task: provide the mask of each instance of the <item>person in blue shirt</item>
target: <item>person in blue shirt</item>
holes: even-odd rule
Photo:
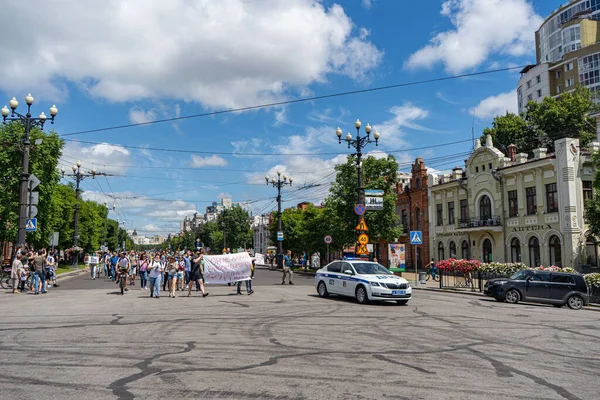
[[[293,275],[293,267],[291,251],[289,250],[288,250],[286,255],[283,256],[283,274],[282,285],[285,284],[285,279],[287,274],[289,277],[289,285],[293,285],[292,279]]]
[[[116,277],[116,266],[118,262],[119,258],[117,255],[116,251],[114,251],[112,256],[110,259],[110,276],[111,280],[115,281]]]

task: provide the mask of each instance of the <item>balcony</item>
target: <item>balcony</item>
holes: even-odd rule
[[[458,224],[458,229],[483,230],[498,230],[496,228],[501,228],[501,218],[496,216],[490,217],[483,217],[463,219],[459,219]]]

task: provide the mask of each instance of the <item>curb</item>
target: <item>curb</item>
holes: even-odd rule
[[[476,292],[458,291],[452,290],[448,290],[432,288],[419,288],[413,286],[412,288],[416,290],[429,291],[433,292],[446,293],[461,295],[474,296],[485,298],[486,296],[480,293]],[[582,308],[582,310],[600,312],[600,305],[590,305]]]

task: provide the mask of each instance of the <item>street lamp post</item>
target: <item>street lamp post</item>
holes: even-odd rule
[[[80,170],[81,166],[81,162],[79,161],[72,166],[73,174],[67,174],[64,167],[61,168],[61,173],[62,177],[71,177],[76,183],[76,197],[74,215],[74,223],[73,246],[74,249],[76,248],[78,244],[79,236],[78,231],[79,209],[80,187],[80,182],[86,178],[90,177],[94,180],[96,176],[110,176],[109,174],[103,173],[99,173],[94,169],[93,169],[87,173],[85,173]],[[77,270],[78,266],[78,256],[73,256],[73,263],[72,267]]]
[[[11,111],[6,105],[0,110],[4,122],[9,121],[16,121],[24,124],[25,134],[23,142],[23,168],[20,177],[19,216],[17,245],[24,245],[26,240],[27,199],[28,181],[30,176],[29,171],[29,153],[31,144],[30,139],[30,132],[33,127],[40,127],[42,130],[47,118],[43,112],[36,118],[31,116],[31,107],[34,101],[34,97],[29,93],[25,98],[27,106],[27,113],[24,115],[16,112],[19,103],[14,96],[9,103]],[[50,109],[50,120],[53,125],[58,110],[54,104]]]
[[[282,232],[282,223],[281,200],[281,190],[283,186],[288,185],[292,186],[293,179],[284,174],[282,178],[281,172],[277,170],[277,181],[275,178],[271,178],[267,175],[265,176],[266,184],[271,183],[273,187],[277,187],[277,197],[278,211],[277,215],[278,219],[278,232]],[[283,268],[283,257],[282,240],[277,239],[277,265],[279,268]]]
[[[352,154],[357,157],[356,161],[357,169],[357,204],[364,204],[364,191],[362,185],[362,149],[368,145],[366,144],[374,143],[377,147],[380,134],[376,129],[373,133],[373,141],[370,136],[372,128],[368,123],[365,127],[366,135],[361,137],[360,134],[361,122],[357,119],[355,123],[356,132],[356,138],[353,138],[352,134],[348,132],[344,139],[347,142],[348,148],[354,148],[356,153]],[[338,138],[338,143],[342,144],[342,130],[338,127],[335,132]],[[362,220],[363,216],[359,216],[359,222]]]

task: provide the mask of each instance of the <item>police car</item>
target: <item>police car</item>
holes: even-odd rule
[[[395,276],[387,269],[378,263],[359,260],[338,260],[331,263],[317,271],[315,278],[315,285],[319,296],[325,298],[331,294],[355,297],[359,303],[364,304],[370,301],[379,301],[394,300],[399,304],[405,304],[411,299],[412,289],[405,279]]]

